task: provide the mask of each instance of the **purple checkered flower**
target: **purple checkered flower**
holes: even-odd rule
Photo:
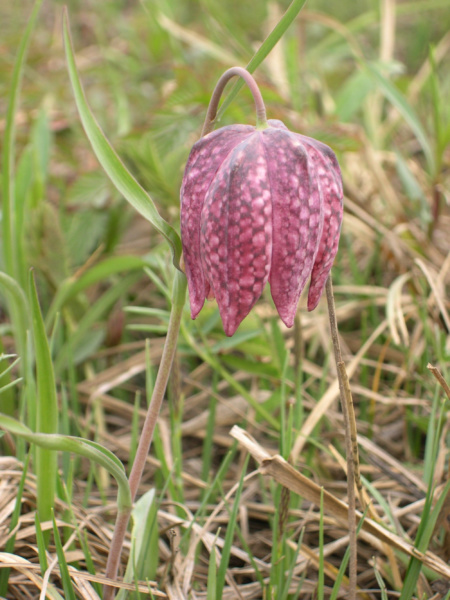
[[[225,332],[229,336],[233,335],[241,322],[246,317],[261,295],[266,283],[270,282],[272,298],[282,320],[288,327],[292,327],[301,292],[310,276],[308,309],[313,310],[319,302],[338,247],[343,208],[343,193],[340,169],[334,153],[328,146],[311,138],[289,131],[281,121],[269,120],[265,129],[242,125],[227,126],[212,132],[199,140],[192,148],[185,171],[181,191],[181,233],[192,318],[196,318],[207,298],[216,298]]]

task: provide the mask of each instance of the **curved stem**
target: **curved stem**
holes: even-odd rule
[[[235,76],[239,76],[245,81],[253,96],[256,108],[256,124],[257,128],[263,128],[267,127],[267,121],[265,105],[260,91],[256,82],[251,74],[245,69],[241,67],[232,67],[226,71],[220,78],[213,92],[208,108],[201,136],[202,137],[212,131],[217,112],[220,99],[226,85],[231,78]]]
[[[139,441],[138,447],[129,479],[129,483],[132,501],[135,499],[151,445],[154,431],[164,396],[176,348],[181,319],[185,300],[186,288],[186,278],[180,271],[176,271],[173,287],[172,305],[168,329],[162,356],[150,403]],[[106,569],[106,577],[116,580],[122,547],[131,513],[131,509],[118,512]],[[114,588],[110,586],[105,586],[104,593],[104,600],[111,600],[114,596]]]

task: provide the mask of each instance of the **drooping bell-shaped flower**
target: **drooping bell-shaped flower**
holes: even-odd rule
[[[216,298],[226,335],[231,336],[261,295],[266,283],[270,282],[272,298],[282,320],[290,328],[293,324],[299,298],[307,280],[311,278],[308,299],[308,310],[317,307],[337,251],[343,210],[342,202],[343,194],[340,169],[333,151],[327,146],[311,138],[289,131],[281,121],[270,120],[257,127],[242,125],[225,126],[202,137],[192,148],[185,171],[181,191],[181,233],[192,318],[196,318],[207,298]]]

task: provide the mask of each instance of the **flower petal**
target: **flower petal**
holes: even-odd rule
[[[275,122],[273,127],[263,130],[264,146],[269,168],[269,176],[272,196],[273,218],[273,246],[270,276],[271,292],[273,300],[281,318],[289,328],[293,325],[299,298],[313,267],[323,227],[323,204],[315,173],[307,152],[299,135],[288,131],[281,122]]]
[[[272,247],[272,210],[266,160],[260,131],[256,131],[234,149],[222,164],[206,197],[201,218],[201,252],[205,272],[218,303],[219,308],[226,335],[231,336],[259,298],[268,279]]]
[[[180,194],[181,200],[181,234],[186,273],[188,284],[192,318],[196,317],[203,306],[205,298],[210,293],[209,286],[203,275],[200,253],[200,217],[206,194],[220,166],[234,147],[255,131],[254,127],[243,125],[232,125],[215,131],[200,139],[193,147],[189,156],[184,175]]]
[[[343,190],[341,173],[338,162],[334,153],[327,145],[305,136],[301,136],[317,174],[318,183],[323,197],[324,207],[324,225],[319,247],[312,272],[308,298],[308,310],[313,310],[317,305],[321,296],[338,249],[343,212]]]

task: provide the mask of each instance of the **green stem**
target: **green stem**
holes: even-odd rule
[[[245,82],[249,88],[255,101],[256,111],[256,125],[258,129],[263,129],[267,127],[267,121],[265,105],[260,91],[256,82],[250,73],[245,69],[241,67],[234,67],[227,70],[220,78],[213,92],[208,108],[201,136],[202,137],[212,131],[217,113],[219,102],[225,87],[229,80],[235,76],[241,77]]]
[[[140,438],[129,480],[130,489],[132,501],[134,501],[141,479],[151,445],[157,420],[163,400],[176,349],[182,314],[185,301],[186,287],[186,279],[183,273],[176,271],[173,288],[171,314],[163,352],[155,384]],[[116,579],[123,544],[131,512],[131,508],[118,512],[106,569],[106,576],[112,580]],[[104,595],[104,600],[111,600],[114,596],[114,588],[110,586],[105,586]]]

